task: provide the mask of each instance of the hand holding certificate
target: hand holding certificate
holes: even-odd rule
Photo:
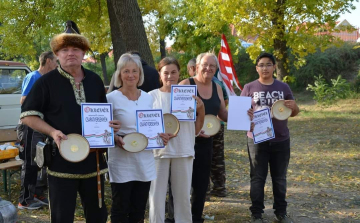
[[[114,147],[114,133],[113,129],[109,125],[109,121],[113,120],[112,107],[112,103],[81,103],[82,125],[82,134],[88,141],[90,145],[90,148],[101,148]]]
[[[163,148],[165,147],[163,141],[160,136],[161,133],[164,133],[164,129],[163,118],[162,109],[154,109],[150,110],[136,110],[136,114],[137,132],[144,134],[148,139],[148,145],[147,149],[156,149]]]
[[[253,121],[255,125],[253,133],[254,144],[256,144],[275,138],[275,135],[273,127],[272,120],[270,116],[270,112],[269,108],[266,108],[261,110],[254,112],[254,116]]]
[[[173,115],[177,117],[179,121],[196,121],[196,99],[193,98],[194,94],[196,97],[197,93],[197,86],[195,85],[172,85],[171,88],[171,106],[170,110]]]

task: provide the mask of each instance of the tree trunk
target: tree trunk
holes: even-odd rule
[[[276,62],[277,64],[276,69],[277,79],[279,80],[283,80],[288,74],[288,59],[287,46],[287,42],[285,39],[285,24],[284,26],[285,11],[286,5],[285,7],[286,0],[279,0],[275,3],[276,5],[275,12],[272,14],[274,15],[272,19],[271,20],[273,24],[273,25],[276,29],[276,37],[274,40],[274,53],[276,57]]]
[[[121,34],[123,40],[127,51],[134,50],[138,51],[140,54],[142,59],[146,61],[149,65],[154,67],[154,63],[151,51],[148,42],[143,22],[141,13],[138,5],[137,0],[107,0],[112,3],[107,5],[108,7],[113,6],[117,19],[118,24],[120,24]]]
[[[161,58],[167,57],[166,56],[165,41],[162,37],[161,37],[160,38],[160,48]]]
[[[113,54],[114,56],[115,70],[117,66],[117,63],[121,55],[126,52],[126,49],[124,41],[123,42],[120,26],[117,20],[116,14],[115,13],[113,5],[112,7],[112,2],[111,0],[107,0],[108,11],[110,24],[111,31],[111,35],[113,48]]]
[[[107,54],[108,53],[102,53],[101,55],[100,53],[100,58],[102,70],[102,74],[104,79],[104,83],[105,85],[109,85],[109,80],[107,74],[106,61],[105,61]]]

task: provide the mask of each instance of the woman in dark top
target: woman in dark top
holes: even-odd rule
[[[221,87],[211,80],[212,79],[217,69],[217,59],[215,55],[211,53],[201,53],[196,60],[196,76],[192,78],[184,80],[179,84],[192,85],[197,85],[198,91],[198,95],[202,100],[205,106],[205,114],[211,114],[217,116],[222,120],[226,122],[227,121],[228,113],[226,109]],[[202,214],[204,207],[206,193],[209,182],[213,145],[212,144],[212,137],[201,132],[195,140],[195,159],[193,165],[192,188],[193,188],[192,195],[192,219],[194,223],[203,222]]]

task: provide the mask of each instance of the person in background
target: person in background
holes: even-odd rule
[[[195,136],[200,132],[204,122],[205,109],[201,99],[194,96],[197,103],[197,115],[195,123],[192,122],[180,121],[180,129],[177,135],[171,135],[168,145],[163,149],[153,150],[157,169],[157,178],[152,181],[149,200],[150,206],[149,217],[150,223],[164,222],[165,218],[165,208],[166,190],[170,173],[171,190],[173,195],[174,205],[174,212],[175,222],[182,223],[192,222],[190,199],[190,195],[194,152]],[[180,73],[180,65],[176,59],[169,57],[165,57],[158,63],[158,70],[160,75],[162,87],[148,93],[154,97],[153,109],[162,109],[164,113],[170,113],[171,91],[171,86],[178,84]]]
[[[250,196],[252,203],[250,210],[252,214],[252,218],[251,222],[258,223],[264,222],[262,218],[263,209],[265,208],[264,203],[264,188],[268,172],[269,165],[272,182],[274,202],[273,207],[276,218],[276,222],[285,223],[290,223],[294,221],[287,215],[287,206],[286,197],[287,179],[286,181],[287,170],[290,158],[290,137],[289,130],[287,126],[287,120],[278,120],[273,117],[272,121],[276,138],[258,144],[254,144],[252,134],[248,131],[247,145],[250,164]],[[275,59],[273,55],[268,53],[261,53],[256,60],[256,70],[259,75],[258,79],[245,85],[240,96],[252,97],[252,108],[256,111],[268,106],[270,109],[274,102],[278,100],[285,100],[285,106],[292,110],[291,117],[296,116],[299,112],[299,108],[294,100],[291,90],[288,85],[273,78],[273,75],[276,68]]]
[[[156,168],[152,150],[146,150],[136,153],[129,152],[123,149],[122,144],[113,148],[109,148],[109,156],[108,158],[109,172],[112,194],[111,223],[139,223],[144,222],[145,211],[149,193],[151,181],[156,179]],[[152,96],[137,88],[144,83],[144,73],[139,55],[125,53],[121,56],[117,64],[117,69],[114,75],[114,83],[116,87],[123,86],[117,90],[113,91],[107,95],[108,102],[113,104],[113,108],[114,120],[119,120],[121,123],[121,127],[117,134],[122,142],[122,136],[137,131],[136,122],[136,110],[148,110],[153,108],[153,100]],[[166,146],[169,136],[164,133],[159,135]]]
[[[220,130],[217,134],[213,136],[213,154],[211,164],[211,168],[210,177],[213,184],[210,194],[214,196],[221,197],[227,197],[226,184],[225,186],[226,180],[225,160],[224,155],[224,126],[225,122],[221,121],[221,126]],[[224,85],[215,75],[212,80],[221,87],[224,99],[225,105],[227,107],[229,98]]]
[[[36,144],[40,141],[44,141],[45,136],[42,133],[35,131],[27,126],[22,124],[21,121],[17,128],[17,133],[20,144],[24,149],[19,155],[24,161],[21,171],[21,184],[18,208],[21,209],[27,209],[31,210],[40,208],[45,205],[48,206],[48,200],[46,197],[44,192],[47,187],[47,177],[46,170],[44,167],[38,177],[38,166],[34,160],[36,153]],[[22,95],[20,101],[22,105],[34,84],[41,76],[53,70],[57,67],[57,59],[52,51],[47,51],[40,54],[39,61],[40,65],[39,69],[28,74],[25,77],[22,84]]]
[[[196,58],[192,58],[191,61],[190,59],[187,65],[187,70],[190,77],[192,77],[196,75]]]

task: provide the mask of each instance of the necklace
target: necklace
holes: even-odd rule
[[[140,96],[141,93],[139,89],[138,91],[138,95],[137,100],[134,101],[137,107],[138,103],[138,100]]]

